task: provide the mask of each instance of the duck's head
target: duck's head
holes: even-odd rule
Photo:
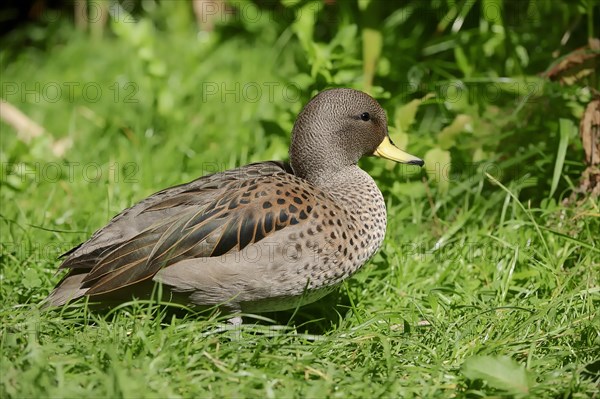
[[[313,182],[322,181],[333,174],[349,166],[356,165],[361,157],[368,155],[374,155],[402,163],[422,166],[424,161],[397,148],[390,140],[385,112],[374,98],[360,91],[344,88],[323,91],[311,99],[298,116],[293,129],[290,150],[290,162],[295,174]]]

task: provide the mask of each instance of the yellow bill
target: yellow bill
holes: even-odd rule
[[[386,136],[382,142],[377,148],[374,152],[373,155],[383,158],[395,161],[400,163],[413,165],[424,166],[424,161],[406,152],[401,150],[393,144],[389,137],[390,136]]]

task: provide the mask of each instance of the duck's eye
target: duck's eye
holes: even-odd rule
[[[369,113],[367,112],[365,112],[360,115],[360,119],[364,121],[369,121],[370,119],[371,118]]]

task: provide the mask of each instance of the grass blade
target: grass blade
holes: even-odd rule
[[[552,182],[549,197],[553,196],[557,188],[559,182],[565,159],[567,146],[569,141],[569,137],[574,128],[574,123],[570,120],[561,118],[559,121],[559,126],[560,140],[554,169]]]
[[[510,393],[516,397],[524,396],[528,394],[530,389],[527,373],[524,367],[509,357],[501,356],[502,357],[484,356],[474,356],[466,360],[462,369],[464,376],[473,380],[480,379],[487,382],[488,386]]]
[[[528,217],[533,225],[537,233],[541,240],[547,255],[551,258],[552,256],[548,246],[544,237],[541,231],[540,227],[533,216],[530,211],[528,211],[518,198],[505,186],[501,183],[498,180],[488,173],[485,173],[488,179],[493,183],[501,187],[515,202]]]

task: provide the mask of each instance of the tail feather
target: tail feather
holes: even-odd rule
[[[70,274],[62,280],[46,299],[44,303],[44,307],[56,307],[61,306],[73,300],[80,298],[87,292],[89,288],[81,288],[83,280],[86,277],[87,273]]]

